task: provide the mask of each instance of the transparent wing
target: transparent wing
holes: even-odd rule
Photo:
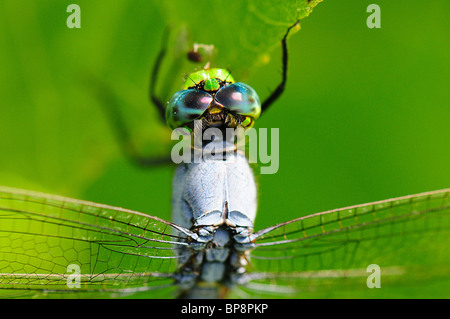
[[[65,292],[101,297],[113,293],[117,295],[121,293],[143,291],[151,291],[150,296],[159,296],[159,293],[170,294],[174,287],[172,275],[176,269],[177,248],[186,245],[186,239],[181,236],[183,229],[179,226],[152,216],[129,210],[77,200],[8,188],[0,187],[0,296],[20,296],[37,292],[58,292],[58,297]]]
[[[366,280],[370,274],[367,269],[370,264],[379,265],[385,288],[390,285],[404,288],[408,285],[424,283],[440,284],[446,282],[445,288],[438,288],[440,296],[450,296],[449,280],[450,244],[450,189],[431,192],[397,198],[318,213],[289,221],[255,232],[256,247],[250,254],[251,265],[254,271],[250,276],[251,280],[246,287],[265,293],[283,294],[290,297],[294,295],[305,296],[314,291],[312,296],[333,297],[336,291],[364,289],[368,291]],[[383,292],[389,294],[387,287]]]

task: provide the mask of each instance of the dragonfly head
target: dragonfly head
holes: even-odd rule
[[[229,127],[233,128],[238,127],[249,128],[254,124],[255,120],[259,118],[261,111],[261,104],[256,91],[245,83],[235,82],[229,71],[222,69],[213,68],[201,70],[188,75],[183,90],[176,92],[168,103],[166,110],[166,120],[170,128],[186,127],[192,130],[194,129],[194,121],[199,119],[202,123],[202,128],[206,129],[210,127],[225,128]]]

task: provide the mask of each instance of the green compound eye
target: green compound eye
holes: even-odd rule
[[[255,90],[246,84],[244,83],[238,82],[223,87],[216,93],[215,97],[216,101],[231,111],[237,114],[251,117],[255,120],[259,118],[261,111],[261,104],[258,96]]]
[[[213,99],[213,98],[209,93],[193,89],[189,89],[176,92],[170,101],[166,109],[166,120],[168,125],[172,129],[183,126],[188,123],[202,116],[202,115],[209,106]]]

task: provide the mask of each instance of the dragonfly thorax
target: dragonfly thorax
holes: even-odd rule
[[[217,241],[218,246],[223,246],[224,243],[229,241],[230,233],[237,237],[248,236],[251,232],[253,228],[253,221],[246,215],[238,211],[229,211],[227,201],[225,201],[223,211],[215,210],[208,212],[195,219],[193,227],[199,235],[199,241],[208,242],[212,240]],[[225,240],[225,231],[228,235],[226,242]]]
[[[244,154],[237,151],[228,153],[225,157],[218,160],[211,158],[204,158],[198,162],[180,164],[176,171],[173,183],[172,212],[172,218],[175,223],[190,230],[191,234],[180,234],[188,244],[179,249],[179,255],[183,257],[179,259],[178,282],[185,292],[199,285],[224,286],[233,285],[236,276],[245,272],[245,266],[247,262],[247,251],[252,247],[251,238],[256,212],[256,186],[253,173]],[[226,145],[223,140],[215,140],[211,142],[218,146]]]

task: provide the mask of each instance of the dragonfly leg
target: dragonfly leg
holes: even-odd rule
[[[149,167],[157,165],[172,163],[171,157],[166,155],[158,157],[152,156],[146,156],[139,153],[137,148],[131,137],[130,131],[124,120],[120,110],[120,100],[114,91],[100,81],[96,81],[95,86],[101,103],[115,134],[121,150],[125,157],[131,160],[136,165],[143,167]]]
[[[167,155],[158,157],[152,156],[146,156],[139,153],[131,137],[130,131],[124,120],[120,110],[120,100],[113,90],[101,81],[96,80],[89,82],[97,89],[97,93],[110,122],[111,122],[118,142],[123,154],[135,164],[142,167],[149,167],[162,164],[167,164],[172,163],[171,157]],[[163,37],[162,42],[161,49],[157,57],[150,76],[149,95],[151,101],[156,107],[161,120],[165,123],[165,106],[161,99],[155,94],[156,83],[161,64],[165,56],[166,52],[169,35],[169,28],[167,28]]]
[[[280,97],[284,90],[287,79],[288,57],[287,38],[292,28],[296,27],[300,23],[298,21],[290,26],[287,30],[281,42],[282,50],[282,79],[278,86],[266,100],[262,103],[261,110],[261,114]]]
[[[165,106],[163,100],[158,97],[155,92],[156,90],[158,76],[162,62],[166,54],[169,35],[169,30],[167,27],[162,39],[161,48],[156,59],[150,76],[149,89],[149,97],[151,101],[157,109],[161,119],[164,124],[166,122],[165,115]]]

